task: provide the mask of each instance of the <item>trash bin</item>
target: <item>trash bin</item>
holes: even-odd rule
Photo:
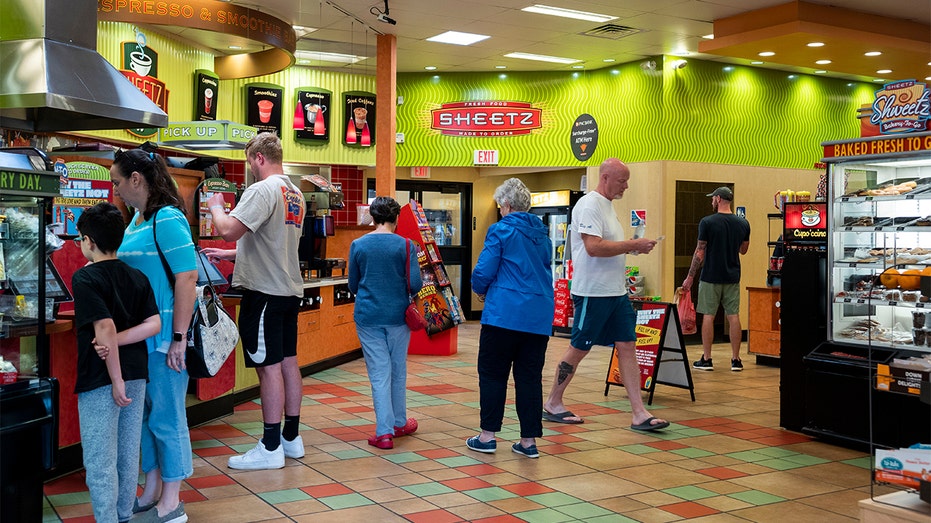
[[[17,382],[0,386],[0,521],[18,521],[29,522],[42,520],[43,480],[46,471],[52,469],[56,464],[58,449],[58,412],[59,384],[56,378],[39,378],[35,379],[22,379]]]

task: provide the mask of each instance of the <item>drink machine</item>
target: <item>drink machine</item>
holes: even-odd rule
[[[339,258],[326,258],[326,238],[335,234],[334,220],[330,209],[343,209],[343,194],[339,188],[320,175],[307,175],[301,177],[301,187],[306,203],[306,210],[302,236],[299,248],[299,259],[305,279],[331,277],[334,269],[341,269],[345,276],[346,260]]]

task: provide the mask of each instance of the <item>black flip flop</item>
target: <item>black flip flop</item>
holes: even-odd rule
[[[550,413],[544,409],[542,416],[544,420],[558,423],[569,424],[580,424],[585,422],[581,418],[570,411],[566,411],[559,413]],[[573,417],[579,418],[579,420],[568,420],[565,418],[571,418]]]
[[[651,424],[652,421],[658,419],[655,417],[651,417],[639,424],[631,424],[630,428],[633,430],[648,432],[667,428],[670,425],[668,421],[664,421],[660,423]]]

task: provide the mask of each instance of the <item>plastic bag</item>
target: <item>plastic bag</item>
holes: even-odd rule
[[[692,302],[690,289],[689,291],[681,287],[675,291],[675,302],[681,326],[682,335],[688,335],[697,333],[696,312]]]

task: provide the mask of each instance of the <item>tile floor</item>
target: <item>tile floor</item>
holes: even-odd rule
[[[508,451],[509,445],[519,437],[512,404],[507,410],[497,455],[468,451],[463,440],[478,432],[479,402],[475,365],[480,325],[471,323],[460,326],[458,354],[448,357],[410,356],[408,371],[408,409],[421,426],[415,435],[398,439],[393,450],[381,451],[366,444],[375,424],[363,359],[305,378],[301,428],[307,456],[275,471],[236,471],[226,468],[227,456],[250,449],[263,432],[258,402],[240,405],[233,415],[191,430],[195,457],[195,474],[184,483],[182,495],[191,522],[314,521],[448,523],[463,521],[490,522],[663,522],[687,519],[705,522],[857,521],[859,500],[870,497],[869,455],[828,444],[778,428],[778,369],[755,365],[753,356],[744,357],[745,371],[734,374],[727,365],[712,372],[693,372],[696,401],[691,403],[687,390],[658,385],[651,412],[673,423],[664,433],[647,434],[631,431],[627,395],[617,386],[604,395],[609,350],[599,347],[583,362],[566,395],[567,406],[587,420],[582,426],[544,422],[545,435],[536,441],[542,457],[531,460]],[[93,521],[82,472],[47,483],[44,520],[73,523]],[[543,389],[548,390],[555,366],[569,339],[556,336],[550,340]],[[729,362],[729,347],[715,346],[714,361]],[[698,356],[701,348],[689,345],[690,360]]]

